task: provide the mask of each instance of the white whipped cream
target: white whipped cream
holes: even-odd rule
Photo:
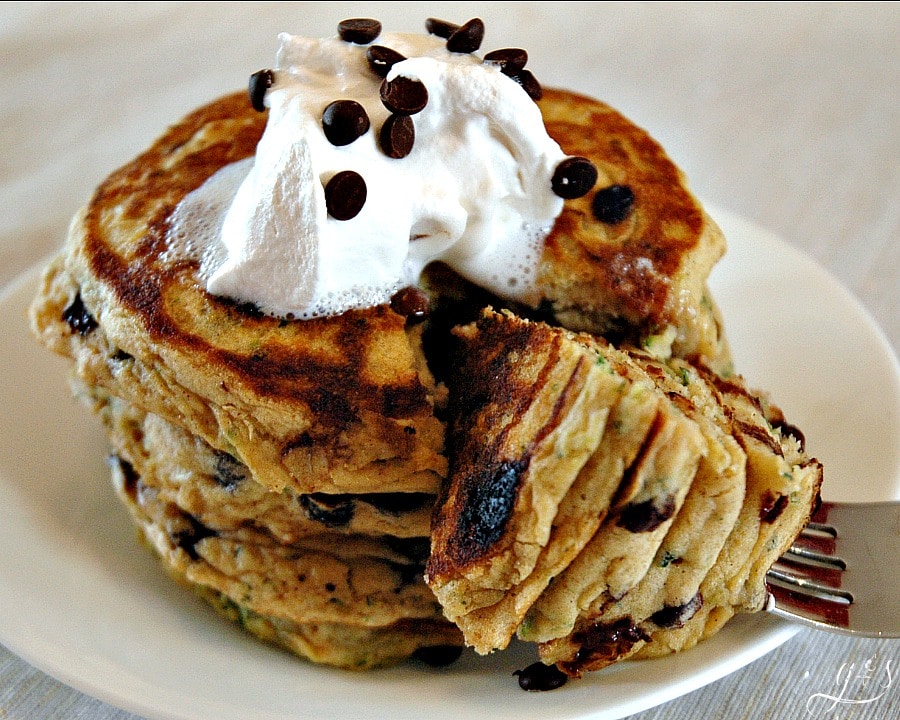
[[[201,272],[211,293],[249,302],[274,315],[310,318],[386,302],[399,288],[416,284],[425,265],[441,259],[463,276],[503,297],[530,303],[535,301],[535,277],[544,239],[562,208],[563,200],[552,192],[550,178],[565,154],[547,134],[538,107],[515,81],[474,55],[448,52],[442,39],[427,35],[383,34],[375,41],[408,57],[391,68],[386,80],[402,76],[422,81],[428,90],[428,105],[412,118],[415,128],[414,148],[406,158],[390,159],[379,146],[376,135],[390,114],[380,100],[381,79],[368,67],[365,47],[338,39],[310,39],[281,34],[273,85],[265,95],[270,117],[254,157],[223,169],[182,201],[171,218],[170,250],[201,256]],[[347,146],[332,146],[322,131],[322,112],[329,102],[349,98],[363,105],[371,122],[369,131]],[[365,180],[368,196],[359,214],[345,222],[328,216],[323,187],[334,174],[353,170]]]

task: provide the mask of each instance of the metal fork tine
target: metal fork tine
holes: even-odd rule
[[[833,525],[817,522],[810,522],[801,533],[801,535],[812,535],[816,534],[833,537],[837,537],[837,530]]]
[[[789,556],[785,556],[775,563],[767,576],[781,584],[790,583],[794,589],[812,594],[832,594],[842,597],[848,592],[844,586],[843,570],[837,567],[817,564],[804,564],[793,562]]]
[[[786,559],[798,564],[813,567],[820,567],[841,570],[846,570],[846,562],[841,558],[797,545],[793,545],[785,555]]]
[[[900,503],[836,504],[825,503],[792,547],[766,575],[771,594],[769,609],[778,614],[822,628],[869,636],[900,637],[900,591],[893,563],[900,555]]]
[[[770,604],[767,609],[774,614],[822,629],[829,629],[847,633],[851,632],[849,625],[849,605],[845,603],[837,603],[812,596],[784,587],[776,586],[769,598]]]
[[[826,600],[851,604],[855,599],[851,592],[841,589],[839,585],[831,584],[827,582],[818,582],[808,576],[802,576],[797,573],[785,572],[782,564],[776,564],[768,573],[769,582],[774,585],[785,586],[789,589]]]

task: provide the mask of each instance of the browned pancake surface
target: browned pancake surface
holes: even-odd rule
[[[307,404],[325,425],[342,426],[359,406],[393,418],[431,412],[423,388],[413,372],[393,373],[388,343],[403,333],[404,319],[385,306],[347,312],[338,325],[328,318],[288,323],[202,292],[195,281],[196,264],[188,262],[169,264],[161,261],[170,214],[180,200],[225,165],[252,155],[264,128],[266,116],[250,109],[245,94],[234,94],[196,111],[173,127],[146,152],[108,178],[96,191],[85,219],[85,252],[94,275],[113,289],[119,301],[141,317],[145,329],[154,341],[179,346],[187,352],[205,355],[210,366],[226,367],[262,397],[295,398]],[[253,352],[247,352],[245,337],[253,337]],[[137,234],[132,239],[125,230],[132,225]],[[110,222],[110,212],[117,213],[115,228]]]
[[[725,239],[688,188],[683,174],[653,138],[607,104],[573,93],[548,88],[540,105],[548,131],[566,153],[587,157],[600,169],[595,191],[615,184],[628,186],[636,197],[630,214],[617,224],[598,221],[592,208],[595,192],[568,202],[546,242],[542,262],[541,289],[564,326],[603,333],[611,331],[622,332],[633,341],[671,325],[678,329],[675,345],[676,353],[716,355],[719,332],[712,316],[712,302],[703,286],[710,269],[725,251]]]

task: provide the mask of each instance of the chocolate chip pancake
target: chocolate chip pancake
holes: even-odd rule
[[[434,496],[415,493],[359,495],[298,495],[287,488],[278,494],[259,486],[233,457],[215,450],[178,427],[94,389],[97,406],[107,428],[114,455],[112,465],[114,484],[144,539],[158,555],[169,574],[211,604],[221,614],[254,635],[312,661],[354,670],[384,667],[421,654],[437,662],[463,648],[459,630],[440,616],[434,599],[421,580],[421,568],[428,552],[429,519]]]
[[[703,420],[711,420],[726,433],[719,451],[718,468],[702,465],[695,484],[700,492],[689,498],[660,547],[646,575],[629,594],[595,602],[581,613],[570,635],[540,644],[541,659],[575,676],[627,657],[652,657],[687,648],[719,630],[734,613],[761,611],[766,598],[765,573],[788,547],[807,522],[818,497],[823,474],[821,464],[804,453],[800,432],[786,424],[782,413],[759,394],[749,390],[739,376],[724,378],[702,365],[675,359],[663,363],[637,351],[631,357],[705,427],[708,437],[718,434]]]
[[[271,643],[313,662],[351,670],[370,670],[395,665],[412,657],[434,666],[449,664],[458,658],[462,650],[460,633],[450,622],[440,619],[399,620],[384,627],[366,627],[336,623],[299,623],[279,617],[262,615],[205,586],[192,583],[170,568],[169,574],[177,581],[186,585],[207,602],[220,614],[261,640]]]
[[[698,428],[706,446],[681,508],[657,502],[649,507],[671,507],[666,527],[651,527],[657,518],[640,519],[633,506],[624,516],[625,507],[622,502],[610,511],[605,522],[571,565],[556,577],[553,585],[533,605],[519,631],[520,638],[542,642],[570,634],[580,616],[589,612],[597,616],[603,608],[625,606],[634,601],[645,603],[655,611],[665,603],[654,598],[666,590],[662,583],[647,578],[668,567],[668,558],[677,559],[678,591],[669,586],[667,592],[691,598],[729,533],[744,499],[744,477],[745,455],[731,434],[731,426],[714,391],[703,383],[690,383],[691,395],[687,396],[685,380],[694,374],[687,364],[676,370],[664,363],[657,363],[651,373],[638,359],[652,360],[640,351],[626,352],[609,347],[606,352],[619,371],[629,377],[649,382]],[[671,571],[662,571],[662,575],[669,581]],[[679,605],[669,597],[668,605]]]
[[[761,611],[766,600],[765,573],[786,550],[806,523],[817,501],[822,478],[822,465],[803,451],[801,433],[785,423],[783,414],[763,397],[748,390],[739,376],[724,378],[701,365],[694,366],[676,359],[663,364],[636,353],[634,358],[671,393],[683,397],[727,428],[745,456],[743,500],[739,507],[731,501],[733,522],[725,523],[707,504],[712,498],[721,509],[724,497],[707,492],[693,515],[678,519],[641,584],[629,595],[607,604],[595,604],[581,615],[570,635],[540,644],[541,659],[575,676],[589,670],[596,670],[627,657],[653,657],[688,648],[719,630],[735,613]],[[710,480],[727,492],[727,472]],[[716,551],[706,533],[720,537]],[[710,405],[718,404],[723,412],[710,411]]]
[[[304,537],[328,532],[389,538],[397,540],[418,538],[427,547],[430,530],[430,516],[436,496],[424,493],[299,494],[289,488],[273,493],[252,480],[248,469],[229,454],[215,450],[199,438],[153,414],[147,413],[113,396],[98,398],[98,409],[105,424],[114,453],[129,459],[144,484],[152,488],[160,500],[174,505],[206,527],[251,542],[255,539],[291,544]]]
[[[346,313],[334,319],[288,322],[210,295],[196,279],[197,264],[167,258],[165,237],[169,215],[180,199],[224,165],[252,154],[266,118],[249,108],[246,96],[235,95],[201,109],[171,129],[144,154],[108,178],[74,221],[63,255],[49,269],[34,315],[38,335],[52,348],[75,359],[76,372],[86,386],[99,386],[182,427],[245,464],[259,483],[276,491],[289,486],[300,492],[416,491],[435,492],[445,471],[442,425],[434,416],[434,387],[420,351],[417,328],[407,328],[404,317],[383,306]]]
[[[366,536],[325,533],[307,536],[287,545],[259,533],[246,535],[238,531],[218,531],[203,525],[173,503],[166,502],[152,485],[144,483],[137,466],[130,459],[118,457],[112,461],[113,485],[145,538],[167,566],[191,582],[215,590],[256,613],[300,623],[336,623],[364,627],[383,627],[402,619],[440,619],[440,608],[421,578],[422,564],[427,554],[427,543],[389,542]]]
[[[450,475],[436,509],[426,579],[470,646],[482,653],[506,647],[512,635],[538,643],[542,660],[574,676],[634,655],[659,654],[693,644],[736,612],[760,611],[765,595],[764,574],[807,522],[821,482],[821,465],[803,452],[794,429],[787,425],[778,410],[747,389],[739,376],[724,378],[703,365],[678,359],[660,360],[638,349],[617,349],[603,340],[524,320],[509,313],[486,311],[477,323],[458,330],[460,371],[447,382],[451,398]],[[611,406],[589,405],[587,410],[608,417],[589,459],[580,458],[574,481],[561,474],[566,489],[535,513],[532,507],[548,478],[529,476],[531,453],[542,454],[541,443],[560,427],[579,427],[579,409],[568,393],[578,393],[576,358],[586,358],[618,381]],[[517,543],[522,520],[541,523],[541,538]],[[540,406],[553,407],[554,414],[534,412]],[[472,373],[475,366],[490,370],[485,374]],[[541,471],[557,477],[552,466]]]
[[[136,523],[165,564],[182,573],[192,582],[215,589],[255,612],[281,617],[298,622],[328,622],[370,627],[384,626],[403,618],[440,618],[440,612],[433,596],[421,581],[421,564],[398,549],[365,537],[324,535],[305,538],[290,545],[260,541],[259,537],[245,539],[238,533],[217,532],[204,526],[172,504],[162,501],[151,487],[144,485],[131,464],[120,458],[114,466],[116,483],[120,496],[129,508]]]

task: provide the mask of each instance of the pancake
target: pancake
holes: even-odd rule
[[[450,384],[452,426],[449,445],[453,460],[450,478],[435,515],[427,580],[438,596],[448,617],[457,622],[471,610],[493,604],[531,572],[547,539],[560,502],[598,445],[610,410],[622,391],[624,382],[581,346],[560,342],[562,336],[547,325],[527,323],[512,316],[486,312],[479,324],[458,330],[465,343],[458,355],[460,362]],[[521,326],[532,332],[518,332]]]
[[[418,346],[421,328],[407,328],[405,318],[384,306],[346,313],[335,319],[288,322],[207,294],[197,279],[197,264],[168,257],[164,240],[170,215],[179,200],[223,166],[252,154],[266,118],[250,109],[245,95],[233,95],[200,109],[172,128],[145,153],[109,177],[74,220],[62,257],[50,266],[34,315],[38,336],[52,348],[75,359],[76,371],[86,386],[99,386],[178,425],[247,465],[257,482],[276,491],[289,486],[300,492],[437,491],[445,468],[442,425],[434,416],[434,387]]]
[[[277,617],[296,623],[334,623],[364,627],[382,627],[404,619],[440,619],[440,607],[422,580],[422,569],[428,544],[388,543],[369,537],[326,533],[302,538],[288,545],[256,534],[249,537],[240,532],[217,531],[204,525],[172,503],[165,502],[152,486],[146,485],[129,459],[117,456],[111,463],[114,487],[141,533],[162,560],[164,565],[190,582],[221,593],[243,607],[261,615]]]
[[[273,493],[252,480],[248,469],[227,453],[215,450],[200,439],[155,415],[146,413],[113,396],[104,396],[98,403],[114,453],[129,459],[145,485],[152,487],[160,500],[174,505],[206,527],[251,541],[255,538],[289,545],[303,537],[329,532],[400,539],[419,538],[427,545],[430,532],[430,517],[436,496],[424,493],[298,494],[289,488]]]
[[[453,421],[448,443],[454,459],[446,488],[436,508],[426,580],[443,605],[445,614],[463,630],[467,642],[482,654],[506,646],[528,610],[553,579],[553,591],[560,585],[558,575],[581,553],[585,574],[601,565],[612,568],[621,593],[639,579],[688,490],[703,450],[699,431],[648,382],[631,386],[607,353],[608,348],[587,338],[504,314],[486,311],[478,323],[460,329],[459,370],[448,383]],[[594,533],[616,496],[618,515],[641,515],[641,531],[612,522],[604,544],[597,545]],[[584,443],[584,428],[599,422],[589,444]],[[647,513],[659,519],[650,528],[644,520]]]
[[[261,615],[235,602],[230,598],[205,586],[192,583],[170,570],[170,575],[178,582],[187,586],[208,603],[221,615],[260,640],[280,647],[312,662],[329,665],[348,670],[369,670],[393,666],[410,658],[418,658],[430,665],[448,664],[456,659],[462,651],[461,637],[457,628],[446,620],[400,620],[387,626],[370,628],[336,623],[298,623],[278,617]]]
[[[458,371],[450,376],[449,478],[435,510],[426,579],[450,619],[462,630],[466,643],[482,654],[506,647],[512,636],[538,643],[541,659],[574,677],[629,657],[660,654],[691,645],[714,631],[735,612],[754,612],[763,608],[766,572],[807,522],[821,482],[821,465],[804,453],[796,431],[764,397],[749,390],[740,376],[722,377],[697,360],[659,359],[637,348],[616,348],[601,339],[486,309],[477,323],[456,329]],[[584,415],[605,418],[599,440],[583,446]],[[580,377],[577,368],[586,357],[595,372]],[[582,454],[563,451],[568,433]],[[543,464],[533,469],[533,457]]]
[[[421,581],[421,568],[428,551],[428,527],[433,496],[414,494],[382,494],[375,496],[339,496],[334,502],[318,496],[315,504],[287,489],[277,494],[255,484],[244,466],[156,416],[145,413],[115,397],[103,396],[97,399],[114,454],[111,465],[114,483],[144,541],[156,552],[168,574],[212,605],[217,612],[255,636],[311,661],[356,670],[386,667],[420,654],[430,661],[452,660],[463,647],[459,630],[440,616],[433,598]]]
[[[672,507],[669,532],[653,529],[657,546],[644,533],[630,534],[621,523],[624,499],[610,512],[604,524],[570,566],[556,577],[553,585],[533,606],[519,631],[520,638],[544,643],[571,633],[577,620],[586,613],[598,615],[607,607],[620,607],[635,600],[646,603],[655,613],[663,603],[653,599],[661,593],[687,594],[684,604],[697,592],[692,579],[698,584],[708,570],[731,527],[743,500],[745,454],[731,435],[731,426],[714,391],[703,383],[690,384],[692,392],[688,397],[684,379],[691,376],[686,364],[676,372],[667,364],[658,362],[650,373],[639,360],[652,358],[636,350],[624,351],[609,347],[605,352],[619,371],[634,381],[648,382],[700,430],[705,446],[682,508]],[[665,589],[662,580],[649,581],[645,574],[659,574],[660,568],[666,568],[675,557],[679,580],[688,590]],[[668,605],[683,604],[669,597]],[[697,538],[697,547],[689,546],[693,538]]]

